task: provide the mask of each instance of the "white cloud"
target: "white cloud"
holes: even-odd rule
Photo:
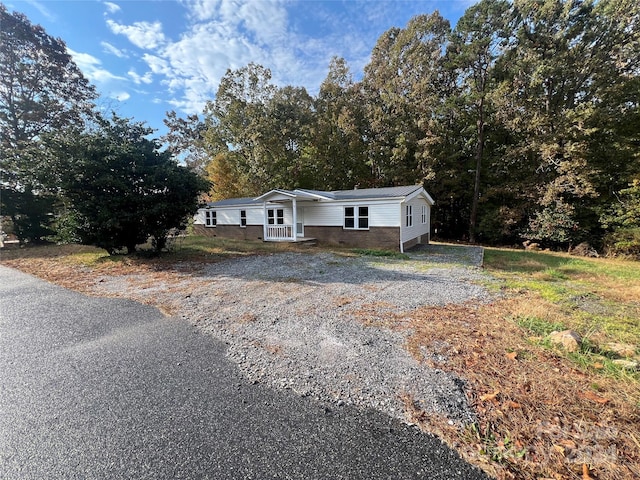
[[[299,74],[302,64],[296,59],[294,46],[298,43],[288,30],[288,16],[285,3],[279,0],[271,2],[239,0],[183,0],[192,23],[180,38],[157,49],[151,54],[144,54],[144,59],[153,73],[164,76],[164,83],[176,97],[169,100],[173,105],[188,112],[200,112],[208,100],[214,98],[220,80],[229,68],[236,69],[253,62],[260,63],[276,72],[290,71],[292,75]],[[288,80],[288,75],[274,75],[274,81]]]
[[[120,101],[125,101],[129,99],[130,98],[130,94],[126,92],[122,91],[120,92],[112,92],[109,96],[114,99]]]
[[[186,113],[200,112],[207,101],[214,98],[221,79],[228,69],[238,69],[253,61],[272,70],[274,84],[304,86],[314,95],[326,75],[331,56],[338,55],[346,58],[357,78],[368,60],[375,40],[391,25],[385,24],[396,12],[392,2],[381,2],[372,7],[370,2],[347,2],[340,5],[341,15],[337,15],[334,6],[322,2],[310,4],[285,0],[180,0],[186,10],[188,22],[178,38],[170,39],[165,37],[160,23],[139,22],[127,26],[111,21],[106,22],[114,33],[126,35],[133,44],[148,49],[142,56],[152,74],[168,87],[167,102]],[[150,73],[141,76],[131,70],[128,75],[138,84]],[[368,10],[378,20],[373,22],[355,20],[366,16]],[[306,24],[313,24],[310,34]]]
[[[114,3],[110,2],[104,2],[104,4],[106,7],[108,12],[111,13],[115,13],[121,10],[121,7],[118,5]]]
[[[90,81],[100,83],[105,83],[114,80],[127,80],[123,77],[120,77],[101,67],[102,63],[99,59],[89,54],[85,53],[76,52],[68,48],[68,52],[72,56],[74,61]]]
[[[109,19],[106,23],[114,34],[123,34],[128,38],[130,42],[142,49],[152,50],[160,46],[165,43],[165,37],[162,31],[162,24],[158,21],[152,23],[144,21],[142,22],[135,22],[131,25],[123,25]]]
[[[57,17],[46,7],[40,2],[36,0],[26,0],[27,3],[38,10],[40,14],[41,14],[45,17],[50,21],[57,21]]]
[[[107,42],[103,41],[102,40],[101,45],[102,46],[104,51],[120,58],[128,58],[128,56],[123,50],[119,49],[116,47]]]
[[[143,75],[142,76],[138,74],[137,73],[134,69],[130,69],[127,73],[137,85],[142,84],[140,83],[148,84],[152,83],[153,79],[152,78],[152,73],[151,71],[147,72]]]
[[[142,58],[149,66],[153,74],[170,75],[172,73],[168,63],[166,60],[157,56],[145,53]]]

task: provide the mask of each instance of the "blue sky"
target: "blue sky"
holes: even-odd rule
[[[272,70],[274,84],[303,86],[314,95],[326,75],[330,59],[334,56],[345,57],[356,78],[360,78],[378,37],[391,27],[404,27],[412,16],[437,10],[454,24],[473,0],[425,0],[403,1],[381,0],[184,0],[177,1],[2,0],[9,10],[24,13],[33,24],[41,24],[50,35],[63,39],[77,64],[101,94],[100,107],[148,124],[164,133],[163,119],[167,110],[175,110],[181,115],[201,112],[206,101],[214,98],[220,79],[228,68],[237,69],[254,61]]]

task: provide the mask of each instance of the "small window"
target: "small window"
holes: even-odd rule
[[[267,212],[267,219],[269,225],[276,225],[274,224],[283,225],[284,223],[284,209],[269,209]]]
[[[369,229],[369,215],[367,206],[360,206],[358,207],[345,207],[344,212],[344,229]]]
[[[241,227],[246,227],[247,223],[246,210],[241,210],[240,213],[240,223]]]
[[[426,224],[427,222],[427,206],[425,205],[423,205],[421,211],[421,218],[422,224]]]
[[[216,211],[212,210],[206,210],[205,213],[205,226],[210,227],[215,227],[217,224],[217,218]]]
[[[412,205],[406,205],[406,219],[405,226],[410,228],[413,224],[413,220]]]
[[[368,211],[368,207],[364,206],[366,207],[358,207],[358,228],[361,229],[368,229],[369,227]]]
[[[345,207],[345,209],[344,228],[351,229],[355,228],[355,208],[353,207]]]

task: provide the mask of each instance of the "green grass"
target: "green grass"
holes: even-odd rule
[[[484,258],[484,266],[497,272],[517,274],[529,274],[542,273],[554,277],[560,277],[568,279],[586,275],[597,276],[607,276],[619,280],[640,281],[640,262],[624,260],[597,259],[577,258],[565,254],[549,252],[539,252],[486,248]]]
[[[520,327],[536,336],[546,336],[553,330],[574,329],[585,339],[581,351],[566,355],[581,368],[591,368],[594,363],[602,363],[601,373],[638,379],[638,375],[623,371],[604,356],[598,345],[611,341],[640,345],[640,262],[626,260],[579,258],[559,253],[522,251],[490,248],[485,251],[484,261],[485,269],[503,281],[503,288],[522,300],[519,305],[521,311],[512,318]]]
[[[515,319],[516,323],[522,328],[538,336],[545,336],[554,331],[561,331],[566,329],[565,324],[558,322],[553,322],[537,317],[532,317],[528,316],[526,317],[519,317]]]

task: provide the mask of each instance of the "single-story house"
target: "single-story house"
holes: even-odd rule
[[[329,192],[303,189],[289,190],[274,189],[256,198],[237,198],[208,203],[204,208],[199,209],[195,217],[195,232],[207,236],[252,240],[297,242],[313,239],[320,243],[365,248],[395,249],[401,251],[421,243],[428,243],[430,238],[430,211],[435,202],[421,185],[347,190]]]

